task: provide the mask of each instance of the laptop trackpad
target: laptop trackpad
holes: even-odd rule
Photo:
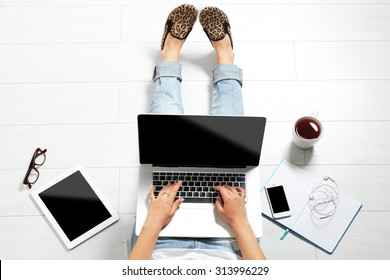
[[[216,212],[213,208],[204,209],[200,208],[196,209],[183,208],[178,209],[170,223],[161,231],[161,236],[168,236],[177,237],[181,236],[190,237],[211,237],[210,234],[216,237],[222,235],[222,236],[226,235],[224,227],[223,222]]]

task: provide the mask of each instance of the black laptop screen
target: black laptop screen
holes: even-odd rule
[[[140,161],[141,164],[151,164],[163,166],[189,166],[212,167],[234,167],[257,166],[259,162],[265,127],[266,118],[258,117],[206,116],[172,115],[138,115],[138,126]]]

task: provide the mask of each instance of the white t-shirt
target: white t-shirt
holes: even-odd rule
[[[152,258],[153,260],[164,259],[175,260],[173,259],[182,260],[211,260],[209,259],[218,260],[240,260],[241,257],[231,252],[225,250],[215,249],[180,249],[174,248],[176,249],[157,249],[153,251]]]

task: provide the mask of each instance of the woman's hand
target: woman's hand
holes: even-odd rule
[[[243,223],[247,223],[247,216],[245,204],[245,198],[246,194],[244,189],[240,187],[221,186],[217,186],[213,188],[221,193],[219,197],[218,195],[215,205],[218,213],[224,221],[234,228],[235,227],[239,227]]]
[[[175,199],[177,193],[183,182],[179,181],[177,182],[171,182],[161,190],[156,199],[154,194],[155,190],[155,187],[152,188],[149,193],[150,206],[146,220],[145,224],[153,225],[161,229],[167,225],[170,222],[179,206],[184,200],[183,198]]]
[[[155,190],[155,186],[149,191],[150,206],[146,220],[143,226],[137,241],[133,249],[128,258],[137,260],[146,259],[150,259],[158,238],[161,229],[169,223],[176,212],[177,209],[184,199],[180,198],[175,201],[175,197],[177,192],[181,186],[182,181],[170,183],[161,190],[156,199],[154,194]]]
[[[215,205],[217,211],[224,221],[232,227],[234,234],[238,243],[244,259],[253,259],[251,260],[265,259],[265,256],[257,241],[256,237],[249,223],[246,212],[245,201],[246,194],[244,189],[239,187],[217,186],[215,189],[220,192],[220,196],[218,196]]]

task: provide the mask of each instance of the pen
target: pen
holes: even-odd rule
[[[284,240],[284,238],[285,238],[289,231],[289,229],[286,229],[282,236],[281,236],[280,240]]]

